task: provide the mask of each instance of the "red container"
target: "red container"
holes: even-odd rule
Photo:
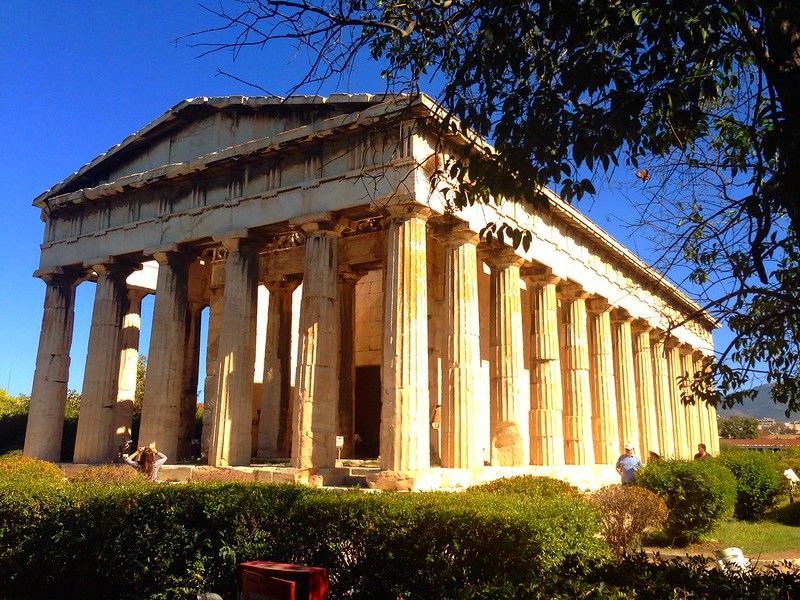
[[[240,564],[241,600],[326,600],[328,596],[329,581],[326,568],[314,567],[265,561],[251,561]]]

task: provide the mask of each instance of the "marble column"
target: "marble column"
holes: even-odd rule
[[[699,399],[696,405],[698,416],[700,442],[705,443],[709,452],[711,450],[712,445],[711,438],[711,430],[709,414],[709,404]],[[696,351],[692,354],[693,366],[693,372],[702,373],[705,367],[703,360],[702,352]]]
[[[620,446],[630,442],[637,450],[641,452],[636,392],[636,382],[633,351],[633,341],[631,327],[633,319],[628,313],[619,309],[614,309],[611,314],[613,353]],[[617,451],[622,452],[619,447]]]
[[[531,407],[529,420],[530,436],[530,463],[534,465],[555,466],[564,465],[563,395],[559,338],[557,285],[561,280],[546,267],[526,267],[521,271],[528,288],[530,296],[532,328],[530,346],[531,383],[530,388]]]
[[[185,345],[189,265],[195,256],[174,250],[152,252],[153,257],[158,261],[158,272],[148,359],[148,367],[144,393],[140,431],[138,441],[138,446],[147,446],[154,443],[173,463],[177,460],[177,454]]]
[[[588,293],[575,284],[567,284],[558,288],[562,298],[563,314],[563,342],[564,428],[565,460],[567,464],[578,465],[590,465],[595,464],[594,444],[592,438],[592,411],[591,386],[589,372],[589,349],[587,323],[586,300]]]
[[[707,405],[710,431],[710,438],[708,443],[707,441],[708,449],[716,455],[720,452],[719,441],[718,423],[717,416],[717,411],[715,406]]]
[[[59,268],[45,273],[37,273],[46,284],[44,307],[24,445],[24,455],[54,462],[60,462],[62,436],[70,361],[70,351],[73,335],[75,287],[84,274]]]
[[[483,466],[482,446],[479,442],[478,423],[478,379],[480,371],[480,332],[477,275],[477,245],[480,237],[464,223],[455,223],[446,227],[439,237],[443,244],[445,253],[444,309],[446,316],[446,336],[447,352],[445,358],[444,389],[442,395],[441,418],[441,454],[442,468],[474,468]]]
[[[669,337],[665,342],[669,395],[672,407],[674,440],[675,440],[675,455],[682,458],[692,458],[695,452],[690,445],[687,433],[687,426],[686,411],[681,398],[681,392],[678,379],[682,373],[679,347],[678,342],[674,337]]]
[[[261,417],[259,423],[259,432],[258,457],[269,458],[289,457],[291,453],[291,403],[290,386],[291,380],[292,294],[299,284],[300,280],[281,278],[267,280],[265,284],[269,294],[262,395],[261,402]]]
[[[693,404],[685,405],[687,421],[687,435],[689,448],[695,449],[699,443],[706,443],[702,437],[700,423],[700,413],[698,409],[697,399],[693,399]],[[680,354],[681,366],[683,377],[681,388],[684,394],[693,397],[691,390],[691,383],[693,379],[694,371],[691,346],[684,344],[679,347]]]
[[[340,311],[338,293],[338,265],[339,239],[347,224],[328,213],[293,223],[303,229],[306,236],[305,249],[305,262],[299,324],[298,359],[293,412],[292,467],[304,469],[334,467],[337,454],[335,443],[338,430],[339,357],[340,351]]]
[[[387,237],[387,255],[385,275],[381,379],[382,384],[381,433],[380,446],[381,466],[382,470],[401,471],[424,470],[430,468],[430,441],[428,365],[428,315],[426,229],[426,221],[430,214],[428,208],[413,203],[388,206],[390,224]]]
[[[117,448],[126,441],[132,439],[131,431],[136,392],[139,356],[139,343],[141,324],[141,302],[148,292],[131,287],[128,291],[128,309],[123,318],[120,367],[118,384],[117,401],[114,408],[114,439],[112,444],[113,448]]]
[[[655,425],[657,432],[658,446],[663,457],[672,458],[682,458],[681,447],[677,442],[675,435],[676,427],[674,423],[675,413],[671,398],[671,387],[669,383],[669,374],[664,342],[664,332],[651,332],[651,340],[654,386],[654,398],[656,410],[656,420]]]
[[[592,437],[596,464],[615,464],[619,454],[620,443],[617,416],[616,388],[610,312],[612,308],[604,298],[589,298],[586,302],[588,316],[591,402]]]
[[[111,263],[94,265],[93,269],[97,274],[97,280],[82,391],[73,462],[94,464],[112,461],[116,453],[113,447],[114,435],[114,409],[117,399],[121,350],[123,318],[127,311],[128,301],[126,279],[133,269],[128,263]]]
[[[217,402],[215,407],[214,430],[209,461],[213,466],[245,466],[250,464],[252,449],[253,390],[256,335],[258,277],[258,256],[262,243],[247,237],[245,231],[234,235],[221,237],[220,241],[227,251],[222,319],[219,339],[218,358],[219,365]]]
[[[204,401],[203,428],[201,440],[201,456],[208,459],[213,440],[214,430],[214,418],[217,402],[219,378],[219,366],[218,355],[224,296],[223,283],[217,283],[215,275],[224,270],[223,265],[212,265],[212,282],[209,293],[209,303],[208,326],[206,349],[206,373],[204,383]]]
[[[200,334],[203,304],[190,301],[187,306],[186,325],[185,355],[183,369],[181,402],[180,407],[178,448],[176,458],[192,458],[194,451],[193,444],[198,395],[198,385],[200,350]]]
[[[670,456],[659,446],[655,400],[655,386],[653,368],[652,351],[650,341],[650,333],[652,329],[644,321],[636,320],[632,324],[634,369],[637,399],[637,413],[639,424],[639,437],[640,447],[637,449],[641,457],[646,457],[649,451],[653,450],[665,458]]]
[[[353,458],[355,451],[355,378],[356,374],[355,353],[355,295],[356,283],[365,273],[348,270],[344,270],[339,272],[340,339],[339,382],[338,411],[338,434],[344,437],[341,456],[345,458]]]
[[[509,247],[488,248],[481,256],[491,269],[490,296],[490,344],[492,353],[491,372],[491,407],[490,411],[491,451],[491,462],[493,466],[524,466],[530,463],[529,415],[530,409],[530,384],[524,374],[524,348],[521,307],[520,280],[520,267],[524,261]]]

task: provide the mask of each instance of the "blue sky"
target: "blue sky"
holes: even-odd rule
[[[242,53],[234,64],[229,54],[220,53],[199,58],[199,50],[175,39],[217,23],[195,0],[120,2],[40,0],[36,2],[0,1],[0,101],[7,114],[0,121],[0,185],[3,214],[0,224],[6,252],[0,298],[0,386],[13,394],[30,394],[42,315],[45,285],[31,274],[36,270],[43,229],[38,210],[31,206],[33,199],[121,140],[187,97],[222,95],[256,95],[260,92],[228,77],[216,75],[219,68],[283,96],[306,66],[301,57],[290,64],[292,53],[276,54],[256,50]],[[79,285],[69,387],[81,389],[93,294],[92,284]],[[631,245],[630,233],[619,227],[616,217],[625,212],[624,200],[583,202],[577,206],[624,243]],[[335,82],[319,91],[325,95],[334,91],[379,92],[384,88],[375,63],[364,64],[348,82]],[[143,330],[148,330],[152,299],[143,306]],[[141,340],[142,351],[147,353],[147,337]]]

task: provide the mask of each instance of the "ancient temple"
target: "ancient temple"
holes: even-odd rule
[[[711,331],[717,324],[697,304],[570,205],[553,194],[548,211],[515,204],[473,206],[453,213],[429,179],[433,168],[467,141],[456,134],[442,136],[438,124],[442,111],[430,98],[335,94],[328,97],[199,97],[180,103],[34,200],[46,225],[37,275],[47,284],[24,454],[59,461],[77,285],[94,285],[95,293],[74,458],[75,464],[111,461],[120,439],[129,435],[142,297],[155,295],[139,445],[155,442],[173,461],[188,453],[198,386],[204,387],[203,452],[212,466],[249,466],[254,459],[286,459],[300,479],[336,467],[342,458],[378,459],[383,474],[460,473],[472,482],[486,473],[534,472],[561,475],[582,470],[607,479],[624,443],[631,442],[642,457],[653,449],[663,456],[690,458],[700,441],[717,451],[716,413],[712,408],[681,403],[681,377],[705,368],[712,355]],[[529,248],[487,242],[478,235],[487,223],[506,221],[533,232]],[[206,338],[205,382],[198,382],[201,338]]]

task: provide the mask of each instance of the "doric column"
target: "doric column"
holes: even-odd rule
[[[529,267],[522,270],[522,276],[527,283],[530,296],[532,331],[530,345],[530,371],[531,375],[530,396],[531,406],[529,422],[530,432],[530,463],[536,465],[559,466],[564,464],[563,396],[559,339],[557,285],[560,281],[547,267]]]
[[[355,450],[354,440],[355,428],[355,375],[356,371],[355,358],[355,293],[356,283],[365,273],[348,270],[344,270],[339,272],[340,339],[339,384],[338,409],[338,433],[344,437],[344,444],[342,450],[342,456],[346,458],[353,458]]]
[[[209,303],[208,326],[206,349],[206,374],[204,382],[204,401],[203,428],[201,442],[201,456],[208,458],[213,440],[215,426],[214,419],[217,401],[219,378],[219,367],[218,354],[224,295],[223,283],[217,281],[220,273],[224,273],[223,265],[212,265],[212,280],[209,292]],[[224,275],[219,280],[224,281]]]
[[[299,280],[282,277],[265,281],[269,296],[261,408],[261,417],[259,423],[259,433],[258,456],[262,458],[288,457],[291,452],[291,401],[290,392],[292,300],[292,294],[299,284]]]
[[[444,389],[442,393],[441,420],[441,459],[443,468],[475,468],[483,465],[482,447],[479,442],[477,393],[480,368],[480,332],[477,278],[477,245],[480,237],[464,223],[455,223],[446,227],[439,237],[444,247],[445,259],[444,309],[446,314],[446,339],[447,349],[445,358]]]
[[[633,319],[628,313],[619,309],[614,309],[611,314],[611,318],[614,361],[619,438],[620,444],[630,443],[641,453],[641,448],[637,407],[635,371],[633,353],[633,344],[631,326]]]
[[[665,348],[666,352],[669,395],[672,407],[674,439],[675,443],[675,455],[681,458],[691,458],[695,452],[689,444],[687,428],[686,410],[681,399],[681,392],[678,378],[682,375],[680,353],[678,340],[670,336],[665,342]]]
[[[297,468],[314,469],[335,466],[338,410],[340,334],[340,312],[338,296],[338,256],[339,238],[347,224],[326,213],[295,223],[306,233],[304,273],[299,323],[298,358],[294,404],[291,465]]]
[[[148,359],[148,367],[143,400],[141,426],[138,442],[139,447],[155,443],[171,462],[177,461],[177,450],[185,345],[188,286],[188,270],[192,255],[172,250],[151,252],[158,263],[158,272]]]
[[[653,331],[650,339],[652,355],[654,386],[654,397],[656,412],[656,421],[654,425],[657,431],[658,446],[661,456],[673,458],[682,456],[680,448],[676,443],[674,420],[674,409],[671,399],[667,358],[665,353],[664,336],[663,332]]]
[[[586,300],[588,293],[574,283],[558,287],[562,297],[563,315],[563,324],[564,362],[563,367],[565,460],[567,464],[580,465],[595,465],[594,445],[592,439],[592,411],[591,388],[589,373],[589,349],[587,323]]]
[[[199,365],[200,353],[200,334],[203,304],[190,301],[187,306],[186,324],[185,353],[183,368],[181,403],[180,407],[178,448],[176,458],[184,458],[191,457],[194,451],[192,441],[194,437],[195,421],[197,409]]]
[[[218,358],[219,365],[217,402],[215,410],[214,431],[209,463],[215,466],[241,466],[250,464],[252,447],[253,392],[256,331],[258,276],[258,254],[261,244],[247,237],[246,231],[219,239],[227,251],[222,319],[219,339]]]
[[[130,288],[127,293],[128,297],[128,308],[123,318],[121,353],[117,398],[114,410],[114,425],[115,431],[112,446],[116,448],[126,441],[131,439],[131,431],[136,390],[139,355],[139,343],[141,324],[141,304],[143,297],[147,295],[146,291],[140,289]]]
[[[60,462],[62,435],[70,361],[70,351],[73,333],[75,288],[83,274],[73,271],[56,269],[46,273],[37,273],[46,284],[43,315],[24,446],[24,455],[54,462]]]
[[[430,209],[414,204],[388,206],[390,222],[387,238],[387,256],[385,274],[382,356],[382,395],[380,452],[382,469],[395,471],[424,470],[430,467],[429,427],[428,340],[426,222]]]
[[[635,320],[632,324],[634,369],[636,385],[637,405],[637,414],[639,422],[639,438],[640,446],[638,450],[641,456],[645,457],[652,450],[666,457],[665,451],[659,447],[654,391],[655,387],[653,369],[652,351],[650,343],[650,333],[652,329],[645,321]]]
[[[126,279],[133,269],[128,263],[97,264],[92,269],[98,274],[84,377],[73,461],[77,463],[99,463],[111,461],[115,453],[112,445],[114,437],[114,408],[116,404],[119,378],[123,317],[127,311],[128,301]]]
[[[521,466],[529,464],[530,458],[529,414],[530,408],[530,384],[524,377],[524,353],[520,289],[520,267],[524,261],[509,247],[490,248],[482,253],[482,258],[491,268],[490,299],[490,344],[492,352],[491,373],[491,401],[490,418],[492,458],[492,466]]]
[[[610,313],[611,307],[604,298],[591,298],[586,301],[588,315],[591,400],[592,406],[592,437],[596,464],[615,464],[619,454],[620,443],[617,416],[617,403]]]
[[[701,434],[700,415],[696,398],[695,403],[684,406],[686,413],[687,431],[688,445],[693,453],[698,443],[705,443]],[[694,369],[692,356],[693,348],[687,344],[682,344],[679,349],[680,355],[682,373],[684,377],[681,389],[687,394],[691,395],[691,384],[694,373]]]
[[[698,416],[700,442],[705,443],[709,452],[711,451],[712,445],[711,427],[709,413],[709,405],[700,399],[696,404]],[[696,351],[692,354],[693,368],[693,372],[701,373],[705,368],[702,352]]]

